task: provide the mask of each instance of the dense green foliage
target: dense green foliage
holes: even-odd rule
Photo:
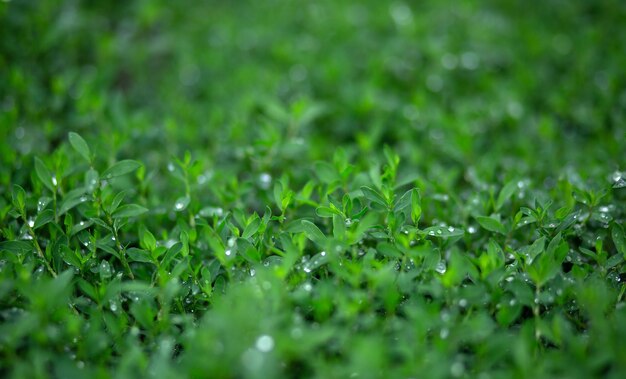
[[[621,378],[626,369],[626,237],[623,226],[626,212],[626,3],[620,0],[576,1],[329,1],[12,1],[0,2],[0,376],[11,378],[141,378],[418,378],[474,377],[483,378]]]

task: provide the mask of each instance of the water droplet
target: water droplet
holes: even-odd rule
[[[625,174],[622,172],[617,171],[612,174],[613,188],[625,188],[626,186],[626,179],[624,178]]]
[[[213,216],[221,217],[223,214],[223,209],[219,207],[207,207],[200,210],[199,215],[202,217],[215,217]]]
[[[292,328],[290,334],[292,338],[297,339],[301,338],[303,334],[302,329],[297,327],[293,327],[295,328]]]
[[[182,198],[177,199],[175,203],[174,207],[176,211],[181,211],[187,208],[188,205],[190,201],[191,200],[187,197],[180,197]]]
[[[345,226],[348,227],[350,227],[353,223],[352,219],[350,218],[346,218],[345,222]]]
[[[433,197],[433,199],[438,200],[436,201],[447,202],[449,199],[449,195],[447,194],[434,194]]]
[[[232,252],[230,249],[228,249],[225,251],[225,255],[227,256],[231,256]]]
[[[256,349],[260,351],[266,353],[271,351],[274,347],[274,341],[272,337],[268,335],[261,335],[261,336],[257,338],[255,345]]]
[[[447,228],[449,232],[454,232],[455,230],[456,229],[452,226],[450,226]]]
[[[101,277],[106,278],[107,278],[111,277],[112,273],[111,267],[108,261],[102,260],[99,266],[99,270]]]
[[[110,301],[109,307],[112,312],[117,312],[118,308],[118,306],[116,302],[112,301]]]
[[[236,238],[232,237],[228,239],[227,244],[231,248],[235,246],[236,242]]]
[[[175,169],[174,163],[170,162],[167,164],[167,168],[169,172],[173,172]]]
[[[439,261],[436,266],[434,270],[440,274],[444,274],[445,273],[447,269],[446,264],[444,261]]]
[[[53,186],[55,186],[56,187],[58,183],[57,180],[56,176],[52,176],[52,180],[51,178]]]
[[[475,70],[479,65],[480,61],[480,57],[475,53],[471,51],[466,52],[462,53],[461,58],[461,66],[466,69],[469,70]]]
[[[266,173],[261,173],[259,176],[259,184],[262,189],[269,189],[270,186],[272,181],[272,177],[270,174]]]
[[[442,234],[442,230],[441,229],[437,229],[436,233],[440,235]]]
[[[413,21],[413,15],[410,7],[403,3],[394,3],[390,6],[389,11],[392,18],[395,24],[399,27],[404,27],[410,25]]]
[[[464,308],[468,305],[468,301],[465,299],[460,299],[459,302],[459,306],[463,308]]]
[[[34,225],[34,220],[30,219],[28,221],[29,228],[30,227],[32,228]]]
[[[427,88],[433,92],[440,92],[443,87],[443,80],[439,75],[433,74],[429,74],[426,80],[426,84]]]
[[[477,230],[474,226],[469,226],[468,229],[467,228],[469,234],[474,234],[478,231]]]
[[[321,257],[322,256],[326,256],[326,252],[325,251],[321,251],[323,252],[320,252]]]
[[[456,68],[458,65],[458,58],[455,54],[447,53],[443,55],[441,59],[441,63],[444,68],[448,70],[452,70]]]
[[[308,283],[308,282],[303,285],[303,289],[308,292],[311,292],[313,287],[312,287],[311,283]]]
[[[434,236],[435,234],[436,233],[432,230],[428,232],[429,235]]]
[[[455,377],[459,377],[463,375],[465,370],[465,368],[462,362],[458,362],[458,361],[454,363],[453,363],[450,368],[451,375]]]
[[[517,300],[513,299],[509,301],[509,306],[511,306],[511,307],[516,305],[516,301]]]
[[[23,139],[26,133],[24,127],[17,127],[15,131],[15,137],[19,140]],[[9,0],[5,0],[6,2],[11,1]]]
[[[449,335],[449,329],[445,328],[442,328],[440,332],[440,338],[443,339],[447,339],[447,338]]]

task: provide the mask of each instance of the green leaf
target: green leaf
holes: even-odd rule
[[[611,231],[612,239],[616,248],[617,252],[626,258],[626,240],[625,236],[624,231],[621,225],[617,223],[614,223]]]
[[[322,183],[329,184],[334,182],[340,180],[340,177],[335,167],[330,164],[326,162],[321,161],[314,164],[314,170],[316,175]]]
[[[447,238],[463,236],[465,231],[461,228],[449,226],[448,227],[440,226],[433,226],[428,228],[424,229],[424,233],[430,236],[433,236],[441,238]]]
[[[399,212],[407,208],[408,207],[412,206],[412,197],[413,189],[411,189],[404,193],[398,200],[395,204],[394,208],[394,212]]]
[[[98,187],[99,181],[99,175],[97,171],[92,168],[91,168],[86,172],[85,177],[85,189],[86,187],[88,193],[93,193],[96,189]]]
[[[36,157],[35,158],[35,170],[38,178],[44,185],[47,188],[54,193],[56,190],[56,182],[54,181],[52,172],[48,168],[43,161]]]
[[[261,224],[261,220],[258,215],[255,214],[253,219],[245,228],[243,233],[242,234],[242,238],[247,239],[251,237],[258,231]]]
[[[605,265],[605,269],[610,269],[624,262],[625,258],[623,255],[615,254],[610,257],[607,261]]]
[[[531,262],[540,254],[544,251],[545,245],[546,237],[541,237],[533,242],[532,245],[527,247],[522,250],[522,252]]]
[[[387,201],[380,193],[370,187],[364,186],[361,189],[361,190],[364,196],[369,200],[384,207],[388,207]]]
[[[506,230],[503,224],[498,220],[492,217],[481,216],[477,216],[476,219],[479,224],[485,229],[489,231],[496,232],[504,235],[506,234]]]
[[[239,238],[237,241],[237,248],[239,253],[247,260],[251,263],[260,263],[261,259],[260,253],[258,251],[249,241],[243,238]]]
[[[335,216],[333,215],[343,216],[342,212],[339,210],[333,207],[320,206],[316,208],[316,213],[319,217],[328,218]]]
[[[84,188],[78,188],[66,193],[59,206],[58,216],[62,215],[66,213],[70,210],[82,203],[87,201],[90,199],[84,193]]]
[[[12,190],[12,200],[13,206],[19,210],[21,212],[23,212],[25,208],[25,201],[26,195],[24,189],[20,186],[16,184],[14,184]]]
[[[148,211],[148,209],[143,207],[136,204],[129,204],[118,207],[111,215],[114,218],[126,218],[135,217],[140,215]]]
[[[516,180],[512,180],[507,183],[501,190],[496,201],[495,208],[496,211],[500,210],[506,201],[514,194],[516,189],[517,189],[517,182]]]
[[[522,308],[522,304],[514,298],[501,303],[496,313],[496,319],[500,325],[507,327],[517,319],[518,319],[521,314]]]
[[[77,284],[81,291],[95,301],[98,302],[99,298],[97,289],[90,283],[85,280],[81,278],[77,279]]]
[[[429,271],[434,271],[437,267],[440,261],[441,261],[441,257],[439,252],[435,250],[436,251],[428,251],[428,253],[423,257],[422,266],[424,270]]]
[[[364,216],[359,219],[352,240],[351,238],[351,243],[357,243],[362,240],[366,232],[375,225],[378,221],[378,214],[374,212],[369,212]]]
[[[182,230],[180,234],[180,241],[182,245],[181,249],[183,257],[185,257],[189,255],[189,235],[186,231]]]
[[[68,135],[70,144],[87,162],[91,163],[91,152],[88,145],[84,139],[78,134],[71,131]]]
[[[422,210],[421,205],[421,197],[418,189],[416,188],[415,187],[412,191],[411,196],[411,218],[414,224],[417,226],[421,217]]]
[[[479,256],[478,261],[478,266],[480,267],[483,279],[485,277],[495,270],[500,268],[504,266],[505,261],[505,257],[503,252],[500,246],[491,238],[488,245],[487,252]]]
[[[0,251],[7,251],[15,254],[19,254],[33,251],[33,246],[32,242],[22,241],[11,241],[0,241]]]
[[[123,160],[118,162],[103,172],[102,178],[109,179],[127,174],[133,172],[143,165],[139,162],[132,160]]]
[[[86,229],[90,227],[94,223],[91,219],[90,221],[84,222],[82,221],[77,224],[72,226],[70,234],[70,236],[74,236],[75,235],[81,231]]]
[[[346,229],[346,224],[344,218],[341,216],[337,214],[333,215],[333,236],[337,239],[341,240],[345,237]]]
[[[156,248],[157,241],[153,234],[142,224],[139,228],[139,233],[140,245],[142,248],[151,252]]]
[[[168,267],[171,262],[175,259],[177,255],[183,251],[183,245],[180,241],[171,246],[163,257],[161,261],[161,265],[165,267]]]
[[[129,258],[129,260],[135,262],[154,263],[154,261],[151,255],[148,251],[140,249],[134,248],[130,248],[126,250],[126,253]]]
[[[313,223],[307,220],[302,220],[301,223],[303,227],[305,233],[308,238],[315,243],[323,247],[325,245],[327,238],[319,228]]]
[[[37,215],[33,227],[33,229],[37,229],[54,220],[54,214],[53,210],[49,209],[45,209]]]
[[[62,246],[61,249],[60,253],[63,260],[64,261],[70,265],[80,269],[81,268],[83,263],[81,261],[79,253],[71,249],[67,246]]]
[[[119,206],[124,199],[126,195],[127,191],[122,191],[118,193],[117,193],[107,208],[107,212],[109,213],[113,213]]]
[[[281,182],[277,180],[274,186],[273,191],[274,200],[277,206],[282,210],[283,191],[283,187]]]
[[[377,251],[381,254],[387,257],[392,258],[401,258],[402,254],[400,250],[392,244],[388,242],[382,242],[377,245]]]

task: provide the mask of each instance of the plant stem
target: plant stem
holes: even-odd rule
[[[49,262],[47,260],[38,242],[38,240],[33,228],[29,224],[27,219],[26,219],[23,214],[22,216],[28,229],[29,234],[34,242],[34,243],[37,253],[39,257],[43,262],[50,274],[55,278],[57,277],[57,274],[51,266]]]

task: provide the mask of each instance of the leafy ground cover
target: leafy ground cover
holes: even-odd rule
[[[626,55],[626,7],[622,1],[571,2],[552,0],[530,4],[516,1],[416,2],[352,1],[132,1],[12,1],[0,2],[0,376],[12,378],[80,377],[341,378],[512,378],[621,378],[626,369],[625,237],[626,189]]]

